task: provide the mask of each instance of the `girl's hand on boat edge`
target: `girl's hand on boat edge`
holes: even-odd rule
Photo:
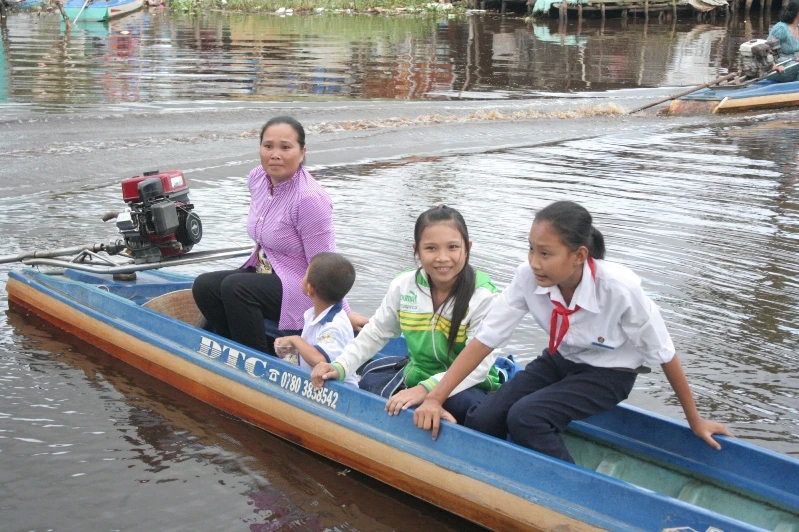
[[[440,419],[456,423],[455,418],[447,411],[443,407],[441,403],[434,399],[426,398],[422,404],[414,411],[414,424],[419,428],[426,430],[432,430],[432,440],[437,439],[440,428]]]
[[[690,423],[691,428],[695,435],[699,437],[715,449],[720,451],[722,448],[720,444],[713,438],[713,434],[721,434],[732,437],[734,436],[723,424],[705,419],[700,417],[694,423]]]
[[[403,410],[423,403],[428,393],[427,389],[421,385],[418,385],[401,391],[390,397],[386,403],[385,409],[389,416],[397,415]]]
[[[339,379],[339,372],[332,364],[323,362],[316,365],[311,372],[311,380],[315,389],[322,389],[325,380],[335,379]]]

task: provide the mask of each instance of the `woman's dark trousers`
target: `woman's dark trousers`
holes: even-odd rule
[[[274,354],[274,339],[265,334],[264,319],[279,321],[282,298],[282,283],[277,275],[257,273],[252,269],[237,269],[225,271],[210,272],[199,275],[193,284],[192,291],[196,303],[209,322],[211,330],[222,336],[269,354]]]

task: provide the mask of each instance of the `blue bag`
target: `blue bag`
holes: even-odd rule
[[[403,370],[409,361],[409,356],[384,356],[372,360],[364,365],[359,371],[361,378],[359,382],[359,388],[383,397],[388,398],[405,387]]]
[[[513,378],[517,371],[524,369],[520,365],[516,363],[512,354],[511,354],[506,357],[498,356],[495,360],[494,364],[499,374],[500,380],[500,384],[504,384]]]

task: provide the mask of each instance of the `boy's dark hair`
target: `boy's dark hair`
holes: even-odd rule
[[[780,21],[784,23],[789,24],[793,23],[799,13],[799,0],[792,0],[780,11],[779,16]]]
[[[588,249],[589,256],[595,259],[603,259],[605,255],[605,244],[603,235],[592,225],[592,217],[586,209],[577,203],[569,201],[561,201],[550,204],[535,215],[535,222],[548,222],[559,235],[564,244],[575,252],[579,247],[584,246]]]
[[[423,212],[417,219],[414,230],[414,242],[417,250],[419,247],[422,234],[425,228],[436,223],[445,222],[452,224],[460,233],[464,241],[464,250],[466,255],[464,268],[459,274],[448,296],[438,308],[443,309],[450,300],[454,300],[450,329],[447,341],[448,350],[452,352],[460,326],[468,310],[470,301],[475,291],[476,274],[469,262],[470,251],[468,230],[464,219],[458,211],[443,204]]]
[[[342,255],[330,252],[321,252],[314,256],[308,268],[308,282],[314,289],[322,300],[332,303],[336,303],[342,300],[353,286],[356,275],[355,270],[351,262]]]
[[[278,116],[271,119],[262,127],[259,137],[259,142],[263,142],[263,137],[266,130],[273,125],[284,124],[291,126],[296,132],[300,148],[305,148],[305,132],[303,127],[297,120],[292,117],[283,115],[284,116]]]

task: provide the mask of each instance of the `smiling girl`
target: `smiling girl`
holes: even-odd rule
[[[385,408],[391,416],[408,408],[420,404],[471,339],[491,305],[496,289],[487,274],[474,270],[468,262],[471,246],[465,221],[458,211],[442,205],[422,213],[415,222],[413,250],[421,266],[417,269],[402,273],[393,280],[381,305],[355,340],[350,343],[333,364],[320,363],[312,371],[312,379],[316,387],[322,387],[324,380],[336,378],[342,380],[351,375],[365,362],[371,358],[391,339],[404,334],[408,344],[408,360],[403,370],[400,390],[389,398]],[[442,401],[458,422],[462,423],[467,410],[499,386],[499,376],[493,365],[494,357],[489,355],[475,365]]]
[[[660,365],[675,392],[694,433],[716,449],[721,449],[712,434],[730,435],[725,426],[699,417],[686,377],[658,308],[643,292],[639,278],[624,266],[602,260],[605,252],[604,237],[593,226],[589,212],[575,202],[555,202],[538,212],[529,234],[529,261],[519,266],[511,283],[497,298],[476,336],[414,414],[417,427],[433,430],[433,439],[437,437],[440,417],[447,415],[442,399],[476,366],[496,348],[506,345],[518,324],[528,312],[549,335],[549,347],[507,383],[468,412],[465,426],[502,438],[510,435],[516,443],[566,461],[574,462],[560,435],[570,422],[605,412],[628,397],[639,372],[649,371],[646,366]]]

